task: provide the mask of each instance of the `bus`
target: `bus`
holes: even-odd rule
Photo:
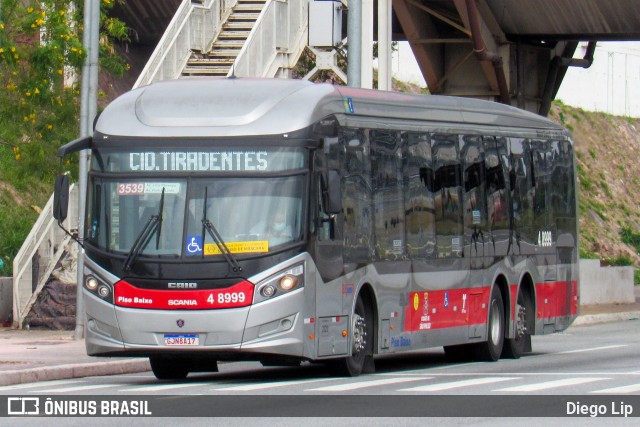
[[[92,356],[147,357],[157,379],[180,379],[192,372],[215,372],[219,361],[250,360],[267,366],[324,363],[346,376],[375,371],[374,356],[443,347],[449,359],[498,361],[501,357],[516,358],[531,350],[531,336],[566,330],[579,312],[577,221],[574,148],[569,132],[546,118],[502,104],[472,99],[407,94],[312,83],[294,79],[197,78],[164,81],[133,90],[112,101],[96,119],[93,136],[72,141],[59,149],[60,157],[85,149],[91,149],[84,230],[84,292],[87,353]],[[67,179],[59,176],[55,217],[64,219]]]

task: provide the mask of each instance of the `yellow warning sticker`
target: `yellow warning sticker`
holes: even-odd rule
[[[245,253],[265,253],[269,251],[269,246],[268,241],[255,241],[233,242],[226,242],[226,245],[230,252],[234,254]],[[219,255],[222,253],[219,246],[213,243],[208,243],[204,245],[204,251],[205,255]]]

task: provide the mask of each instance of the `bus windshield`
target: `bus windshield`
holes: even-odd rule
[[[240,255],[267,253],[279,246],[298,241],[302,238],[302,213],[304,189],[304,175],[287,177],[267,177],[260,179],[241,177],[219,178],[166,179],[141,177],[137,178],[92,177],[91,181],[87,222],[89,243],[101,249],[111,252],[128,254],[144,234],[146,244],[134,250],[141,256],[184,257],[188,258],[216,256],[222,254],[219,245],[206,230],[203,223],[208,220],[218,232],[231,253]],[[147,225],[152,217],[160,215],[163,221],[149,232]]]

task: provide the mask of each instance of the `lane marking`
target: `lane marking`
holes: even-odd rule
[[[415,381],[429,379],[432,377],[405,377],[403,378],[397,378],[381,379],[343,384],[310,389],[304,391],[320,391],[324,392],[339,391],[348,391],[371,387],[394,384]]]
[[[634,384],[630,385],[611,388],[600,390],[589,392],[592,393],[599,393],[614,394],[618,394],[631,393],[640,391],[640,384]]]
[[[484,377],[486,378],[481,378],[458,381],[438,384],[434,384],[403,389],[397,391],[410,392],[422,392],[439,391],[448,390],[456,388],[495,383],[504,381],[508,381],[522,379],[521,377]]]
[[[7,386],[0,387],[0,391],[20,390],[32,388],[47,387],[59,385],[78,383],[83,382],[80,380],[56,380],[52,381],[48,381],[31,383],[19,384]]]
[[[211,385],[211,382],[203,383],[191,382],[193,383],[168,384],[145,386],[140,386],[132,388],[119,390],[122,392],[138,392],[157,391],[161,391],[175,389],[185,388],[204,385]]]
[[[540,372],[542,373],[534,372],[494,372],[472,373],[436,373],[414,374],[417,375],[421,375],[437,377],[453,377],[460,376],[467,377],[492,375],[493,376],[581,376],[585,375],[589,376],[598,375],[620,375],[624,376],[635,375],[640,375],[640,371],[638,372]],[[385,376],[412,376],[412,374],[400,373],[380,373],[374,375]]]
[[[548,389],[583,384],[610,379],[612,378],[595,378],[571,378],[524,385],[500,389],[491,390],[495,392],[527,392],[544,390]]]
[[[99,384],[95,385],[89,385],[68,387],[64,387],[51,389],[41,390],[31,390],[30,393],[61,393],[83,391],[106,388],[111,388],[120,386],[120,384]]]
[[[327,378],[323,379],[297,380],[284,381],[280,381],[271,383],[265,383],[247,384],[225,387],[219,388],[215,388],[212,390],[221,391],[250,391],[261,390],[276,387],[292,386],[297,385],[303,384],[314,383],[324,381],[334,380],[336,378]]]
[[[591,348],[566,351],[555,353],[556,354],[570,354],[586,352],[604,350],[626,347],[629,345],[623,344],[621,345],[614,345],[599,347]]]

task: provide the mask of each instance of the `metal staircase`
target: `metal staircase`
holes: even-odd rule
[[[182,72],[182,76],[227,76],[231,68],[248,38],[267,0],[239,0],[233,8],[216,40],[213,44],[210,51],[206,52],[194,50]]]
[[[230,74],[232,66],[235,76],[270,77],[287,77],[306,46],[308,21],[308,0],[203,0],[198,2],[184,0],[134,86],[139,87],[156,81],[191,76],[225,76]]]
[[[306,45],[308,20],[308,0],[183,0],[175,15],[135,84],[134,88],[160,80],[173,79],[185,76],[225,76],[229,74],[233,64],[235,76],[278,77],[288,77],[288,70],[293,68]],[[13,325],[22,329],[25,318],[64,252],[69,239],[57,225],[52,215],[53,195],[15,258],[13,265]],[[77,189],[73,189],[69,214],[65,224],[66,229],[77,229]]]

